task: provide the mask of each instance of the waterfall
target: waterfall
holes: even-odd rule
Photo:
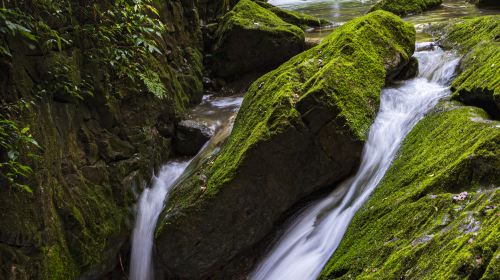
[[[151,188],[146,188],[141,195],[138,201],[138,207],[135,225],[132,237],[132,248],[130,266],[130,280],[154,280],[152,260],[153,237],[157,221],[170,191],[175,185],[178,180],[182,180],[181,175],[193,165],[197,165],[205,157],[217,152],[217,148],[230,133],[235,116],[243,100],[241,96],[214,98],[210,96],[205,96],[202,103],[191,111],[190,116],[191,120],[202,123],[212,130],[214,135],[210,140],[193,159],[180,161],[175,160],[168,163],[161,169],[158,177],[153,177]]]
[[[424,115],[435,106],[438,101],[450,93],[448,85],[460,60],[449,53],[435,47],[419,44],[415,56],[419,62],[419,75],[415,78],[401,82],[382,91],[380,110],[370,129],[367,141],[364,148],[361,163],[358,171],[353,177],[340,184],[328,197],[317,201],[308,206],[287,224],[285,233],[271,248],[250,276],[251,280],[297,279],[301,280],[316,279],[340,243],[349,224],[358,209],[363,205],[389,168],[404,138]]]
[[[152,256],[153,236],[158,217],[163,207],[163,203],[175,182],[183,172],[190,161],[172,161],[164,166],[160,172],[159,176],[153,178],[153,183],[151,188],[146,188],[140,196],[135,228],[133,232],[130,274],[130,279],[135,280],[143,279],[146,280],[153,279],[152,262]]]

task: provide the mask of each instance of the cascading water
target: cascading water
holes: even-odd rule
[[[159,215],[163,209],[164,203],[168,198],[168,194],[178,180],[188,167],[190,163],[196,164],[201,158],[214,151],[224,138],[228,136],[232,126],[232,121],[240,106],[243,98],[238,96],[234,97],[212,98],[209,96],[205,96],[202,103],[191,111],[191,119],[204,124],[214,132],[214,136],[202,149],[194,159],[181,161],[172,161],[166,164],[161,170],[158,177],[153,177],[152,187],[144,190],[139,199],[135,226],[133,231],[132,242],[132,247],[130,267],[130,279],[135,280],[149,280],[154,279],[152,261],[153,235]]]
[[[449,94],[448,84],[454,73],[459,60],[450,53],[440,49],[419,51],[419,49],[430,49],[431,45],[419,44],[415,56],[419,62],[419,74],[416,78],[402,82],[394,87],[382,90],[380,110],[370,130],[363,152],[361,164],[355,176],[342,183],[329,196],[314,203],[307,207],[289,223],[284,234],[271,249],[252,274],[250,278],[254,280],[295,279],[316,279],[324,266],[338,246],[351,220],[358,209],[363,205],[389,168],[392,161],[403,139],[417,123],[440,99]]]
[[[146,188],[141,195],[137,214],[136,223],[133,233],[131,261],[130,275],[131,279],[152,279],[152,267],[151,263],[153,240],[153,235],[158,217],[163,207],[164,200],[177,179],[183,173],[189,162],[190,161],[174,161],[165,165],[160,172],[159,176],[153,178],[153,183],[151,188]]]

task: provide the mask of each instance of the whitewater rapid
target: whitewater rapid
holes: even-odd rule
[[[313,203],[307,207],[297,216],[288,222],[285,232],[271,248],[250,276],[251,280],[296,280],[316,279],[340,243],[349,224],[358,209],[363,205],[389,168],[404,138],[425,114],[436,105],[438,101],[450,93],[448,85],[452,78],[459,61],[452,53],[444,51],[428,43],[417,44],[417,51],[414,55],[419,62],[419,73],[417,77],[387,88],[382,91],[380,109],[376,118],[370,129],[359,169],[353,177],[340,184],[329,196]]]

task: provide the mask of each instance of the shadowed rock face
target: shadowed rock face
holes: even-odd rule
[[[378,11],[352,21],[337,29],[319,45],[295,57],[253,83],[246,95],[230,136],[216,155],[206,159],[191,176],[182,181],[174,190],[158,222],[156,235],[155,258],[158,278],[196,278],[214,276],[214,271],[222,271],[229,260],[258,243],[272,228],[286,210],[306,196],[345,178],[357,168],[366,134],[377,112],[380,92],[388,77],[394,77],[408,62],[414,50],[415,34],[414,28],[390,13]]]

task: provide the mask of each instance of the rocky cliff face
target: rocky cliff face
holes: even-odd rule
[[[19,151],[1,150],[2,160],[10,158],[14,152],[34,169],[27,178],[21,180],[28,190],[17,187],[3,175],[0,179],[0,274],[12,279],[96,279],[102,277],[119,263],[124,264],[127,257],[119,252],[131,232],[131,224],[136,195],[150,179],[152,172],[171,155],[171,146],[175,117],[187,107],[200,101],[202,92],[202,66],[200,25],[195,1],[174,1],[162,1],[154,7],[152,2],[114,1],[47,1],[43,4],[36,1],[5,1],[8,9],[2,11],[0,79],[1,115],[28,129],[39,148],[20,147]],[[2,174],[10,171],[4,168]]]

